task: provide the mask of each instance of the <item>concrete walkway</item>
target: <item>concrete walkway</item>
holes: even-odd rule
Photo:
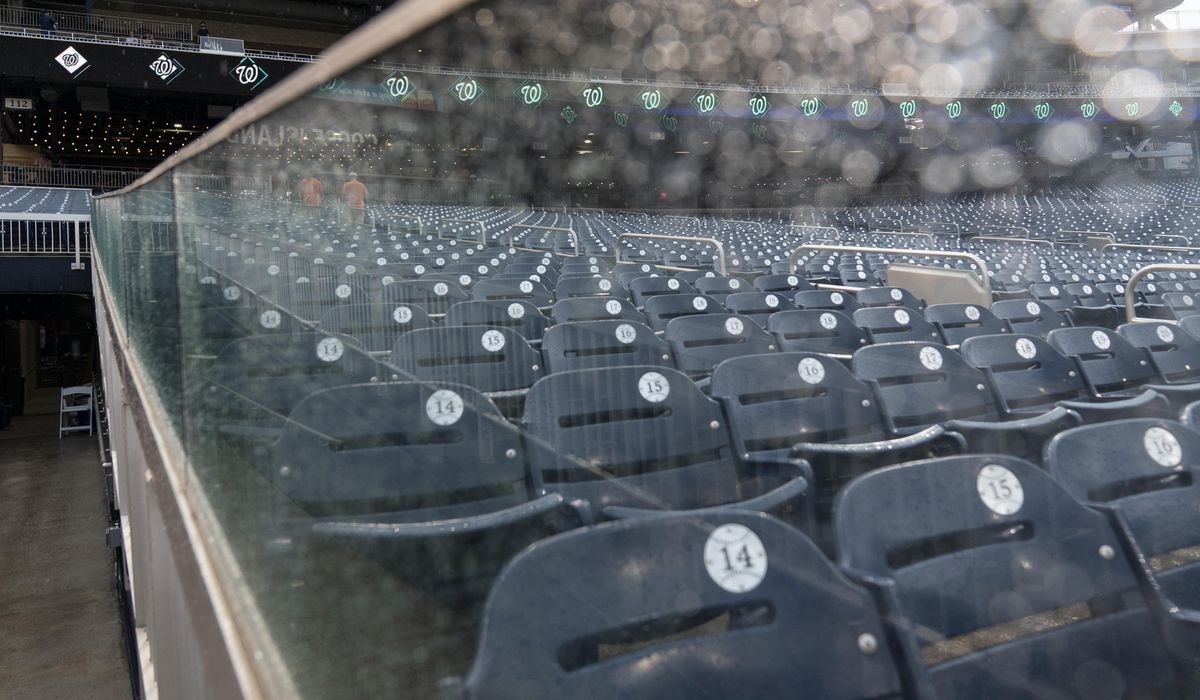
[[[114,589],[112,555],[105,542],[106,512],[103,475],[99,463],[96,438],[85,433],[65,436],[60,442],[57,435],[57,389],[40,390],[8,430],[0,431],[0,698],[44,699],[123,699],[132,697]]]

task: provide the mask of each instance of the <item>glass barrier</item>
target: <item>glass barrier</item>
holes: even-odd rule
[[[1130,19],[1114,7],[1020,19],[986,3],[561,2],[478,2],[416,32],[389,13],[262,98],[302,84],[306,94],[249,120],[239,112],[169,170],[95,203],[94,255],[131,348],[187,453],[189,486],[207,496],[269,634],[303,697],[778,697],[802,687],[817,697],[1169,697],[1195,686],[1196,526],[1194,400],[1200,398],[1200,334],[1194,248],[1200,181],[1195,175],[1195,96],[1161,83],[1146,66],[1180,62],[1166,51],[1123,65],[1116,37]],[[1066,60],[1063,43],[1096,56],[1096,76],[1037,94],[1011,92],[997,81],[1026,62]],[[396,44],[353,66],[337,60],[391,30]],[[267,79],[251,58],[231,67],[245,86]],[[1143,322],[1122,326],[1127,297]],[[1124,285],[1148,263],[1163,266]]]

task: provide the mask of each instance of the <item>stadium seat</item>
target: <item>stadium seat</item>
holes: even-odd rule
[[[943,339],[937,328],[913,309],[885,307],[861,308],[852,313],[854,324],[863,330],[871,344],[908,341],[931,342],[943,343]]]
[[[969,365],[955,352],[937,344],[906,342],[867,346],[856,352],[852,360],[852,369],[855,376],[872,387],[889,437],[902,437],[939,423],[963,436],[970,450],[976,452],[1000,452],[1039,461],[1043,443],[1060,430],[1079,424],[1078,416],[1060,407],[1052,408],[1037,416],[1002,422],[982,372]]]
[[[725,298],[724,305],[730,312],[742,315],[751,319],[762,328],[766,328],[769,317],[775,313],[796,309],[782,293],[756,292],[739,292],[730,294]]]
[[[791,300],[797,309],[818,309],[839,311],[851,316],[860,306],[853,294],[839,291],[815,290],[798,291]]]
[[[1149,416],[1171,416],[1172,410],[1166,399],[1151,390],[1128,398],[1106,400],[1092,399],[1074,361],[1064,356],[1040,337],[1026,334],[1015,334],[1010,336],[984,336],[966,339],[959,352],[968,364],[982,371],[995,398],[1002,418],[1008,420],[1039,415],[1057,405],[1072,411],[1086,423]]]
[[[525,301],[535,307],[542,308],[549,307],[553,302],[553,296],[542,284],[526,279],[522,280],[510,279],[482,279],[471,288],[471,299],[479,301],[491,301],[510,300]]]
[[[451,305],[469,299],[466,293],[456,284],[450,282],[422,279],[398,281],[383,288],[382,298],[385,303],[396,305],[418,305],[430,315],[444,315]]]
[[[960,437],[936,425],[904,438],[888,439],[869,387],[855,378],[841,362],[814,353],[790,352],[733,358],[719,363],[712,376],[711,395],[722,403],[730,424],[734,448],[738,454],[775,459],[805,459],[813,471],[810,493],[814,521],[811,535],[828,552],[833,545],[830,528],[833,499],[843,486],[866,471],[900,462],[961,452],[965,445]]]
[[[926,306],[924,300],[918,298],[907,290],[899,287],[868,287],[858,291],[857,300],[862,307],[901,307],[923,311]]]
[[[1089,698],[1114,696],[1156,698],[1178,697],[1181,686],[1156,622],[1141,593],[1137,573],[1123,555],[1121,543],[1104,516],[1078,503],[1043,470],[1022,460],[1000,455],[968,455],[924,461],[874,471],[848,485],[835,507],[839,563],[856,578],[868,581],[882,601],[887,615],[894,616],[898,646],[929,687],[922,697],[1014,700],[1035,697]]]
[[[726,314],[726,309],[713,298],[701,295],[660,295],[647,299],[643,310],[648,324],[654,331],[665,331],[670,321],[684,316],[702,314]]]
[[[645,323],[645,315],[635,308],[627,301],[613,298],[597,297],[582,297],[557,301],[551,309],[551,317],[556,324],[584,321],[621,319]]]
[[[780,312],[768,318],[767,329],[774,334],[782,351],[801,351],[822,353],[842,357],[847,360],[859,348],[869,343],[866,333],[856,326],[849,317],[838,311],[808,309]]]
[[[758,276],[753,282],[754,288],[762,292],[774,292],[781,293],[791,296],[796,292],[811,289],[811,285],[803,278],[793,274],[774,274]]]
[[[648,327],[635,321],[604,320],[557,324],[547,330],[541,348],[547,371],[551,373],[573,370],[632,365],[648,365],[673,366],[669,345]]]
[[[364,348],[372,352],[389,352],[399,336],[408,331],[428,327],[431,322],[424,310],[416,305],[371,303],[334,306],[326,310],[320,321],[320,327],[331,332],[352,336],[362,342]]]
[[[777,352],[776,339],[748,317],[735,314],[702,314],[675,318],[669,322],[663,336],[671,347],[677,368],[695,378],[708,376],[719,362],[733,357]]]
[[[847,581],[800,532],[766,515],[734,512],[710,512],[604,524],[559,536],[527,549],[501,574],[487,602],[478,654],[466,680],[451,684],[447,697],[479,700],[619,697],[634,700],[690,700],[694,698],[773,698],[797,688],[826,700],[890,699],[903,697],[903,686],[874,603],[864,589]]]
[[[993,315],[1007,322],[1013,333],[1034,335],[1043,338],[1052,330],[1070,326],[1064,316],[1035,300],[1023,299],[1014,299],[994,302],[991,308]]]
[[[1050,344],[1064,354],[1074,359],[1087,383],[1092,396],[1098,398],[1136,395],[1147,389],[1162,394],[1177,408],[1200,398],[1200,385],[1170,385],[1162,383],[1147,354],[1130,343],[1121,335],[1106,328],[1066,328],[1052,332],[1048,337]]]
[[[1008,332],[1008,326],[994,315],[989,309],[973,304],[946,303],[930,305],[924,312],[926,320],[934,324],[947,345],[958,346],[966,339],[977,336],[1003,334]]]
[[[481,300],[456,303],[448,309],[443,323],[448,326],[473,325],[482,325],[511,328],[528,341],[540,341],[550,321],[545,317],[534,303],[524,300],[499,299],[485,301]]]
[[[643,306],[648,298],[664,294],[683,294],[696,295],[696,290],[692,285],[673,277],[651,276],[642,276],[634,279],[627,285],[632,297],[634,305],[639,307]]]
[[[555,288],[555,299],[560,300],[581,297],[610,297],[624,300],[628,299],[627,291],[622,287],[618,281],[610,277],[598,276],[588,276],[575,278],[562,277],[558,281]]]
[[[554,373],[540,380],[528,394],[522,423],[531,439],[550,447],[532,455],[532,472],[538,492],[558,492],[570,499],[587,500],[595,517],[620,518],[664,510],[685,510],[725,505],[776,513],[790,520],[802,522],[808,517],[803,506],[808,470],[802,462],[764,462],[740,459],[733,451],[721,406],[707,397],[684,374],[666,367],[642,367],[605,368]]]

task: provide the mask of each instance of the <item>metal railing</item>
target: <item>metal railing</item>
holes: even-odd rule
[[[1153,252],[1179,252],[1200,253],[1200,248],[1196,247],[1170,246],[1136,244],[1110,243],[1101,247],[1100,252],[1101,259],[1110,249],[1127,250],[1143,250]]]
[[[788,259],[788,270],[795,270],[797,262],[804,251],[824,251],[894,255],[924,256],[966,260],[975,265],[975,269],[971,270],[980,280],[983,288],[987,294],[991,294],[990,281],[986,272],[987,268],[982,259],[970,253],[964,252],[933,250],[883,248],[860,246],[827,245],[819,244],[803,244],[790,253]]]
[[[628,262],[621,259],[622,248],[621,244],[624,239],[632,238],[681,241],[686,242],[701,242],[710,244],[716,249],[718,257],[718,267],[717,272],[722,276],[727,275],[727,268],[724,248],[721,242],[713,238],[684,236],[665,234],[656,234],[632,232],[619,235],[614,243],[615,255],[615,263]],[[690,271],[696,268],[661,265],[655,264],[660,269],[678,271]]]
[[[510,248],[514,247],[520,250],[535,252],[545,252],[545,250],[531,247],[514,246],[515,238],[514,229],[537,230],[566,233],[573,244],[575,252],[571,254],[561,253],[556,250],[550,251],[557,255],[568,257],[578,257],[581,252],[578,236],[574,230],[569,228],[522,224],[516,224],[511,226],[508,232],[508,239],[507,243]]]
[[[142,170],[107,168],[86,168],[52,167],[5,165],[0,168],[0,184],[14,186],[36,186],[82,188],[106,190],[119,189],[130,185],[146,172]]]
[[[1200,272],[1200,265],[1192,264],[1152,264],[1140,268],[1132,274],[1125,286],[1124,304],[1126,320],[1131,323],[1146,322],[1157,322],[1176,323],[1176,321],[1153,318],[1140,318],[1136,316],[1136,305],[1135,301],[1136,291],[1135,287],[1138,282],[1147,275],[1162,272]]]
[[[100,35],[107,35],[123,37],[129,36],[131,31],[140,38],[148,30],[156,39],[167,39],[179,41],[191,41],[194,36],[192,23],[142,18],[72,12],[55,11],[51,13],[57,23],[57,32],[85,32]],[[6,6],[0,7],[0,24],[24,27],[40,28],[41,10],[29,7]]]
[[[0,256],[74,256],[72,269],[79,270],[85,269],[81,258],[91,254],[90,215],[36,214],[0,214]]]

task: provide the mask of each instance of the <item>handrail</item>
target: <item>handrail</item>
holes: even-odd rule
[[[1126,321],[1133,323],[1158,321],[1157,322],[1175,323],[1174,321],[1161,319],[1140,318],[1136,316],[1136,306],[1134,301],[1135,287],[1138,281],[1150,274],[1173,271],[1200,272],[1200,264],[1151,264],[1137,269],[1130,277],[1125,286],[1124,302]]]
[[[982,259],[970,253],[965,252],[930,250],[881,248],[862,246],[827,246],[816,244],[803,244],[790,253],[788,259],[788,269],[793,271],[802,251],[825,251],[895,255],[917,255],[966,260],[971,262],[978,268],[974,271],[980,279],[985,292],[991,294],[990,280],[987,274],[987,268]]]
[[[516,224],[511,226],[508,232],[508,247],[534,252],[545,252],[542,250],[529,247],[524,247],[514,246],[515,236],[512,229],[528,229],[552,231],[566,232],[573,243],[575,252],[571,254],[560,253],[555,250],[550,251],[556,255],[560,255],[564,257],[578,257],[581,252],[578,236],[574,230],[570,228],[521,224]]]
[[[965,245],[967,246],[976,241],[985,240],[992,241],[1015,242],[1029,244],[1047,245],[1054,249],[1055,243],[1051,241],[1043,239],[1022,238],[995,236],[975,236],[968,239]]]
[[[479,243],[486,246],[486,231],[484,221],[480,220],[458,219],[443,219],[439,224],[437,239],[442,240],[447,240],[442,236],[443,230],[440,224],[451,223],[455,223],[478,224],[480,232]],[[451,240],[460,240],[458,239],[448,239]]]
[[[60,31],[80,31],[124,37],[134,30],[140,38],[146,28],[154,29],[157,36],[169,36],[173,39],[189,41],[195,36],[192,23],[167,20],[55,10],[52,14]],[[33,28],[39,28],[40,11],[34,8],[12,7],[0,8],[0,23]]]
[[[1200,253],[1200,248],[1196,247],[1180,247],[1137,244],[1110,243],[1100,248],[1100,254],[1102,258],[1110,248],[1133,250],[1145,250],[1159,252],[1189,252]]]
[[[616,265],[622,263],[621,256],[622,249],[621,244],[622,240],[628,238],[638,238],[662,240],[670,240],[686,242],[702,242],[710,244],[717,249],[718,259],[718,271],[721,276],[725,276],[727,272],[725,253],[723,244],[714,238],[682,236],[678,235],[632,232],[618,235],[614,244]],[[685,271],[693,269],[674,266],[655,265],[661,269]]]

